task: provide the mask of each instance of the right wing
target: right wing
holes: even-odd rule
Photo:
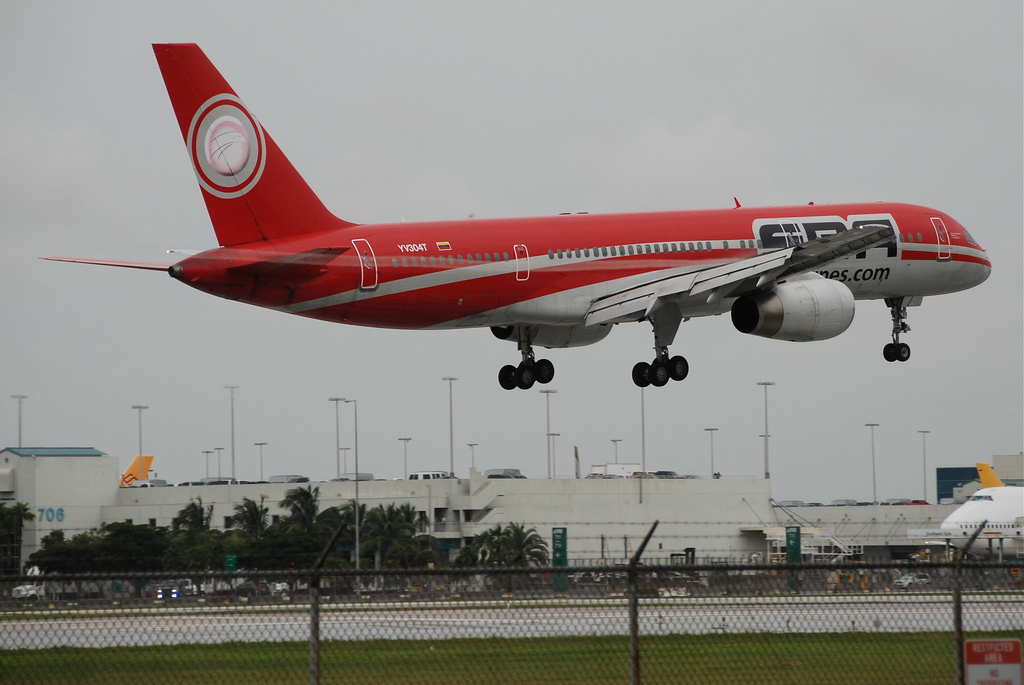
[[[811,270],[821,265],[863,251],[892,239],[895,235],[891,225],[870,224],[771,252],[685,274],[670,276],[611,294],[594,302],[586,314],[586,325],[640,320],[648,317],[665,303],[707,293],[707,303],[713,303],[725,297],[733,297],[757,290],[776,280]]]

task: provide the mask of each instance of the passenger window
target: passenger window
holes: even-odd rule
[[[591,256],[590,252],[590,248],[585,248],[584,251],[584,255],[585,257],[589,257]]]
[[[559,249],[558,252],[558,258],[563,260],[564,254],[563,250]]]
[[[602,249],[601,247],[602,255],[603,256],[607,257],[608,255],[608,249],[607,247],[603,247]]]
[[[406,257],[404,257],[401,259],[401,263],[402,267],[408,267],[408,261]]]
[[[554,259],[554,252],[553,250],[549,250],[548,253],[549,259]]]
[[[427,265],[427,258],[425,257],[420,257],[420,263],[422,267],[426,267]]]
[[[658,244],[654,244],[653,247],[653,253],[656,254],[660,253],[660,247]]]
[[[922,236],[922,235],[919,231],[917,234],[917,240],[919,243],[924,242]]]
[[[477,253],[476,256],[476,263],[482,263],[483,261],[482,257],[480,253]]]
[[[503,261],[509,261],[509,256],[507,252],[504,252],[503,255]]]
[[[723,241],[723,249],[727,251],[729,250],[729,245],[728,241]]]
[[[494,255],[494,262],[496,262],[500,261],[499,254],[500,253],[495,252]]]
[[[392,264],[394,268],[396,268],[400,265],[399,264],[398,258],[393,258],[392,260]]]
[[[705,249],[708,251],[712,251],[712,245],[710,241],[709,241],[705,243]]]
[[[693,251],[695,250],[694,243],[690,242],[688,245],[688,250],[692,252]]]
[[[633,245],[629,245],[628,247],[628,251],[629,255],[634,255],[634,247]]]
[[[434,256],[430,256],[429,258],[430,262],[430,266],[436,266],[436,261]]]
[[[464,262],[463,255],[459,254],[458,257],[458,263],[459,265],[463,265]]]

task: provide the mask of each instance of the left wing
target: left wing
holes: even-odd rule
[[[640,320],[649,316],[668,301],[708,293],[707,302],[712,304],[725,297],[732,297],[756,290],[776,280],[808,271],[826,263],[863,251],[892,239],[895,234],[891,226],[884,224],[868,224],[858,228],[819,238],[808,242],[702,270],[653,281],[609,295],[594,302],[586,314],[586,325]]]

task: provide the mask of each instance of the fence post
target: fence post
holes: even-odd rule
[[[656,520],[637,549],[630,561],[627,570],[628,577],[630,646],[631,668],[631,685],[640,685],[640,656],[639,637],[638,600],[639,588],[637,567],[641,556],[659,522]]]
[[[309,639],[310,655],[310,685],[320,685],[320,641],[319,618],[319,588],[320,578],[319,573],[313,572],[309,584],[310,608],[310,635]]]
[[[967,542],[953,570],[953,609],[956,673],[956,684],[965,685],[966,681],[965,660],[965,655],[964,651],[965,641],[963,630],[962,605],[962,564],[967,552],[977,539],[988,522],[987,518],[977,528]]]

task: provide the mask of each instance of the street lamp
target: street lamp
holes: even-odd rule
[[[920,430],[918,431],[922,436],[922,455],[923,495],[922,499],[927,502],[927,478],[926,455],[926,436],[931,432],[927,430]]]
[[[539,392],[546,395],[546,410],[547,422],[546,426],[547,444],[547,474],[549,479],[552,478],[552,443],[551,438],[550,409],[550,394],[554,394],[558,391],[549,389],[543,389]]]
[[[263,481],[263,447],[267,445],[267,442],[257,442],[253,444],[260,448],[259,452],[260,456],[260,481]]]
[[[339,412],[338,407],[343,398],[337,397],[332,397],[327,400],[335,403],[336,413],[336,450],[335,454],[336,460],[336,477],[340,478],[341,474],[340,453],[341,450],[340,445]]]
[[[450,432],[450,477],[455,478],[454,467],[454,449],[453,426],[453,411],[452,390],[453,382],[457,380],[457,378],[446,376],[442,380],[447,381],[449,386]]]
[[[354,513],[355,529],[356,569],[358,571],[360,567],[360,533],[359,510],[359,481],[360,477],[358,465],[358,409],[357,400],[353,399],[346,399],[342,398],[341,401],[348,403],[352,403],[354,407],[354,446],[355,490],[355,509]],[[357,594],[359,590],[357,578]]]
[[[769,438],[770,436],[768,426],[768,387],[776,384],[773,382],[757,382],[756,384],[760,386],[764,386],[765,408],[765,426],[763,438],[764,438],[764,468],[766,480],[770,478],[769,461]]]
[[[409,472],[408,473],[407,453],[407,449],[408,443],[413,438],[409,437],[405,437],[403,438],[399,438],[398,440],[403,442],[403,462],[404,468],[403,479],[408,478]]]
[[[479,443],[467,443],[467,445],[471,451],[471,468],[475,468],[475,447]]]
[[[715,478],[714,457],[714,432],[718,431],[718,428],[705,428],[704,430],[709,433],[710,441],[710,456],[711,472],[712,478]]]
[[[872,476],[872,504],[878,503],[876,485],[875,450],[874,432],[874,428],[879,426],[881,424],[875,423],[866,423],[865,426],[870,428],[871,436],[871,454]]]
[[[18,394],[10,396],[18,401],[18,447],[22,448],[22,404],[23,400],[28,399],[28,396]]]
[[[614,455],[615,463],[617,464],[619,459],[618,456],[618,443],[622,441],[622,439],[610,439],[614,446]]]
[[[138,412],[138,455],[141,457],[143,453],[142,448],[142,410],[150,408],[148,406],[142,405],[132,405],[132,409],[137,410]]]
[[[223,386],[230,391],[231,421],[231,478],[233,482],[236,478],[235,461],[235,432],[234,409],[234,392],[239,386],[234,385]]]
[[[213,450],[203,450],[202,452],[205,456],[206,474],[206,478],[209,479],[209,455],[213,453]]]

